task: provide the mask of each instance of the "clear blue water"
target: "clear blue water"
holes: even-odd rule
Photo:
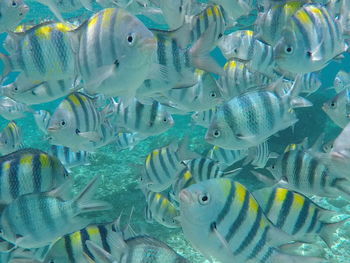
[[[91,161],[91,165],[72,168],[72,172],[75,182],[75,191],[79,191],[94,175],[100,174],[104,177],[95,197],[110,202],[114,208],[110,211],[96,214],[95,222],[106,222],[115,219],[122,211],[127,214],[131,207],[135,208],[132,220],[134,228],[143,233],[148,233],[165,242],[194,263],[207,261],[186,242],[180,229],[169,229],[156,223],[152,224],[146,223],[144,219],[144,207],[145,203],[143,193],[136,187],[139,175],[139,167],[143,165],[145,157],[152,149],[164,146],[186,134],[190,134],[190,143],[189,148],[199,153],[203,152],[211,146],[204,141],[205,129],[198,126],[190,127],[190,116],[175,116],[175,126],[167,132],[156,137],[152,137],[139,143],[133,150],[125,150],[118,152],[111,146],[103,147],[94,153]],[[335,74],[341,69],[349,72],[350,56],[346,55],[341,64],[333,62],[320,72],[320,77],[322,81],[322,88],[316,93],[307,98],[315,105],[310,108],[297,109],[297,114],[300,120],[294,127],[294,131],[290,128],[279,133],[280,137],[271,137],[270,142],[271,151],[282,152],[285,146],[290,143],[300,142],[304,138],[308,136],[312,142],[323,130],[326,134],[326,140],[335,138],[340,133],[341,129],[334,125],[321,109],[323,102],[334,95],[334,91],[325,89],[331,87]],[[16,121],[22,129],[25,146],[48,150],[49,144],[42,139],[43,135],[37,128],[33,118],[29,113],[26,118]],[[331,250],[325,248],[327,258],[333,263],[350,263],[350,242],[347,237],[350,233],[344,228],[339,234],[339,243]],[[28,2],[31,9],[25,21],[37,23],[45,19],[54,19],[47,7],[35,2]],[[253,189],[257,186],[248,170],[240,174],[238,180],[245,184],[249,189]],[[60,100],[50,103],[34,106],[33,109],[45,109],[53,111]],[[82,15],[87,17],[92,13],[85,10],[80,10],[64,18]],[[220,63],[224,63],[222,55],[216,50],[214,54]],[[0,118],[0,129],[6,125],[7,120]],[[327,199],[319,199],[320,204],[328,206]],[[1,34],[0,43],[4,40],[5,34]],[[1,45],[0,51],[3,51]],[[320,245],[324,246],[320,241]]]

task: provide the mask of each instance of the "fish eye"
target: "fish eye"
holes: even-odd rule
[[[134,44],[135,40],[135,35],[133,34],[129,34],[127,37],[128,44],[131,46]]]
[[[236,48],[234,48],[233,52],[237,54],[238,53],[238,49]]]
[[[217,129],[216,128],[213,132],[213,136],[216,138],[218,138],[221,134],[219,130]]]
[[[216,93],[215,92],[211,92],[210,95],[210,97],[215,98],[216,97]]]
[[[209,195],[207,194],[202,194],[198,196],[198,200],[200,204],[205,205],[210,201]]]
[[[332,101],[330,104],[331,108],[336,108],[337,105],[335,101]]]
[[[60,123],[61,126],[65,126],[66,124],[66,123],[63,119]]]
[[[274,169],[275,169],[275,165],[272,165],[271,168]]]
[[[181,5],[179,8],[179,13],[182,13],[182,9],[183,10]]]
[[[293,50],[294,49],[290,46],[287,46],[285,49],[285,53],[288,54],[292,54]]]
[[[12,6],[15,7],[17,6],[17,3],[14,1],[12,1]]]
[[[163,120],[164,123],[167,123],[168,122],[168,118],[166,117],[164,117]]]

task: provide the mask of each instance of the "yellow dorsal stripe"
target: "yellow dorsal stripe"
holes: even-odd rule
[[[286,198],[288,190],[283,188],[278,188],[276,189],[275,198],[275,202],[280,203],[284,202],[284,201]]]
[[[24,155],[20,160],[20,165],[30,165],[32,162],[33,156],[31,155]]]

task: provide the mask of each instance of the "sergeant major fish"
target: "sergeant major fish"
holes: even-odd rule
[[[21,247],[28,248],[33,248],[45,246],[60,236],[84,227],[89,223],[89,219],[85,219],[79,216],[88,212],[105,210],[110,208],[107,203],[100,201],[92,201],[91,199],[96,189],[96,183],[98,178],[96,175],[89,183],[74,199],[66,201],[61,197],[63,189],[68,187],[64,184],[60,189],[56,189],[50,192],[42,193],[37,193],[22,195],[4,209],[0,219],[2,231],[2,236],[7,240]]]
[[[70,178],[65,168],[58,159],[40,150],[29,148],[25,148],[0,157],[0,166],[2,172],[0,178],[0,203],[7,204],[19,197],[26,194],[46,192],[58,187],[68,180]]]
[[[229,179],[221,178],[208,180],[192,185],[180,192],[180,222],[185,235],[192,245],[210,260],[214,258],[224,263],[235,261],[242,262],[262,262],[271,263],[284,262],[288,263],[301,261],[306,262],[323,262],[321,259],[288,255],[281,252],[278,248],[279,245],[290,242],[291,238],[286,234],[276,228],[265,215],[262,209],[251,194],[247,191],[245,187],[237,182],[232,181]]]
[[[19,149],[23,146],[21,129],[20,129],[14,121],[10,121],[6,126],[1,132],[0,135],[0,154],[5,155],[15,151]]]

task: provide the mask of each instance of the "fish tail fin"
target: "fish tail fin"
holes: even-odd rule
[[[335,234],[337,230],[337,229],[341,228],[344,224],[346,222],[350,219],[348,218],[345,219],[338,222],[332,223],[324,223],[323,227],[320,233],[320,236],[322,239],[327,245],[330,249],[333,246],[336,239],[335,238]]]
[[[97,189],[97,182],[101,176],[100,177],[99,175],[94,177],[82,191],[75,197],[73,201],[73,205],[75,206],[76,210],[75,216],[77,216],[83,213],[85,213],[95,211],[107,210],[111,209],[111,205],[106,202],[102,201],[98,201],[92,200],[92,198],[95,193]]]

